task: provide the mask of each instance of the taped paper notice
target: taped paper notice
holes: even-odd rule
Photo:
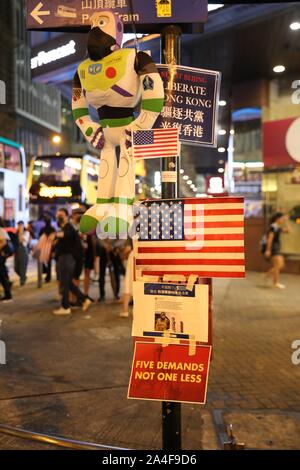
[[[161,173],[162,177],[162,182],[165,183],[176,183],[177,181],[177,172],[175,171],[164,171]]]
[[[190,339],[189,346],[189,350],[188,355],[190,356],[194,356],[196,353],[196,342],[193,338],[191,341]]]
[[[146,282],[157,282],[159,281],[159,277],[157,276],[147,276],[143,275],[142,278],[143,281]]]
[[[186,285],[161,283],[148,283],[137,281],[133,285],[134,308],[133,317],[132,336],[139,337],[146,337],[159,338],[165,344],[173,338],[177,339],[186,340],[192,339],[204,343],[208,342],[208,315],[209,311],[208,298],[208,285],[194,285],[192,290],[187,290]]]
[[[175,282],[173,283],[181,282],[185,283],[186,281],[186,277],[183,275],[166,275],[168,274],[164,275],[163,280],[165,282]]]
[[[188,279],[187,288],[187,290],[192,291],[193,287],[196,282],[198,278],[198,276],[194,275],[190,275]]]

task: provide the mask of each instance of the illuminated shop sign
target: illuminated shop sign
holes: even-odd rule
[[[50,63],[72,55],[76,53],[76,44],[74,40],[70,40],[67,44],[61,46],[55,49],[53,49],[47,52],[43,51],[38,52],[36,56],[31,59],[31,69],[33,70],[37,68]]]
[[[51,187],[41,187],[39,191],[39,195],[40,197],[49,198],[51,199],[56,197],[57,198],[61,198],[65,197],[68,198],[73,196],[71,195],[73,195],[71,186],[58,187],[54,186],[49,186]]]

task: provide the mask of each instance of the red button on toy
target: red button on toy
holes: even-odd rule
[[[113,67],[108,67],[105,72],[107,77],[111,79],[115,77],[117,73],[115,68]]]

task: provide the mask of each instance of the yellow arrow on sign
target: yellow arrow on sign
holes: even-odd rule
[[[39,17],[42,16],[50,15],[52,13],[48,10],[45,11],[41,11],[42,6],[43,8],[43,4],[41,1],[34,9],[31,13],[31,15],[39,24],[43,24],[44,21]]]

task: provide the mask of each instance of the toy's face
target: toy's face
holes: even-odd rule
[[[123,24],[118,15],[115,14],[109,11],[105,11],[100,13],[95,13],[92,17],[92,28],[89,34],[88,41],[88,51],[89,55],[92,60],[97,60],[101,59],[120,47],[122,42],[123,32]]]

